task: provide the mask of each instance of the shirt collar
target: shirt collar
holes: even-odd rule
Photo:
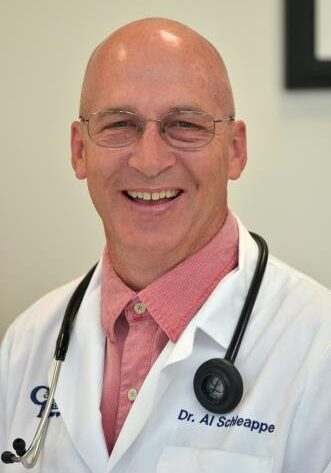
[[[176,341],[194,315],[204,303],[220,280],[238,264],[238,232],[236,218],[229,212],[224,224],[218,233],[207,245],[139,292],[134,291],[124,284],[115,272],[112,266],[110,257],[106,247],[103,260],[101,287],[101,313],[103,329],[111,336],[113,336],[114,323],[125,307],[135,299],[139,300],[144,303],[149,313],[172,341]]]

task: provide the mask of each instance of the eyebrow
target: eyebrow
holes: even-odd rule
[[[194,111],[203,112],[206,110],[197,104],[193,103],[190,104],[184,103],[179,105],[171,107],[166,111],[162,114],[170,113],[168,112],[189,111]],[[137,108],[131,106],[125,105],[121,106],[114,107],[110,106],[108,107],[103,107],[102,109],[95,112],[94,113],[98,112],[115,111],[113,112],[123,111],[127,111],[137,113],[138,115],[142,115],[141,114]]]
[[[172,111],[176,112],[177,111],[196,111],[201,112],[205,111],[205,110],[196,104],[192,104],[182,104],[178,106],[174,107],[172,107],[168,110],[171,112]]]
[[[107,107],[103,107],[102,109],[98,110],[95,112],[93,113],[101,112],[105,112],[110,111],[114,112],[123,111],[128,111],[137,113],[137,111],[134,107],[126,106],[120,106],[114,107],[111,106]]]

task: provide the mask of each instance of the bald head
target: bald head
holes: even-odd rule
[[[213,95],[216,103],[223,114],[234,115],[234,104],[232,92],[227,72],[223,60],[215,47],[199,34],[181,23],[171,20],[159,18],[148,18],[133,22],[122,27],[110,35],[95,49],[88,62],[83,83],[80,105],[80,115],[85,117],[97,110],[94,99],[98,88],[103,86],[101,78],[121,75],[121,77],[131,77],[139,81],[139,63],[144,65],[144,74],[148,73],[153,79],[160,84],[160,93],[163,86],[168,86],[167,79],[167,68],[173,69],[179,66],[187,69],[187,83],[189,87],[191,74],[199,75]],[[108,86],[112,80],[107,80]]]

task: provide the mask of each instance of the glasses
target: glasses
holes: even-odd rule
[[[96,145],[107,148],[120,148],[128,146],[136,142],[140,139],[144,132],[147,122],[151,121],[157,123],[160,136],[172,147],[183,149],[197,149],[205,146],[212,140],[215,135],[215,127],[216,123],[220,123],[234,121],[234,116],[230,116],[222,119],[215,119],[207,113],[198,111],[170,111],[159,119],[151,119],[143,118],[134,112],[130,111],[114,110],[108,111],[101,111],[93,113],[87,118],[79,117],[82,123],[86,123],[89,136]]]

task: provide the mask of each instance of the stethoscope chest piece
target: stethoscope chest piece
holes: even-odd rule
[[[193,384],[196,397],[200,404],[210,412],[222,414],[232,411],[239,403],[242,397],[243,391],[243,382],[240,374],[236,367],[229,361],[225,359],[214,358],[205,362],[200,366],[195,374]]]

